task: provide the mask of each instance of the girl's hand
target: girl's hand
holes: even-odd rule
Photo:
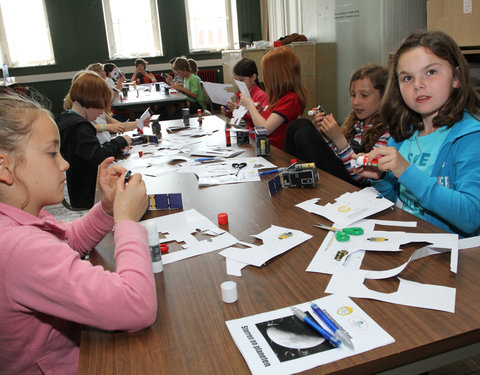
[[[144,181],[142,179],[141,174],[134,174],[130,179],[127,184],[125,184],[124,177],[124,173],[121,178],[116,181],[116,192],[113,207],[113,212],[114,222],[117,223],[123,220],[128,220],[139,221],[144,214],[148,207],[148,198],[146,194],[146,189]]]
[[[324,118],[325,120],[326,114],[323,112],[319,112],[321,113],[316,113],[313,118],[313,123],[316,129],[320,132],[321,132],[321,128]]]
[[[131,140],[130,136],[126,135],[123,135],[123,137],[127,142],[127,147],[130,147],[131,145]]]
[[[105,130],[109,131],[111,133],[122,133],[125,131],[125,127],[123,123],[112,123],[104,125]]]
[[[375,179],[379,179],[383,177],[383,172],[391,171],[398,180],[401,176],[410,165],[410,163],[393,147],[381,147],[373,150],[366,155],[370,161],[380,156],[378,163],[378,172],[373,171],[377,168],[367,167],[359,168],[360,172],[359,174],[366,177]]]
[[[123,124],[125,128],[125,131],[132,131],[136,129],[136,121],[126,121],[128,122],[124,122]]]
[[[231,102],[228,102],[227,105],[228,110],[231,112],[233,112],[236,108],[240,107],[238,105]]]
[[[348,142],[345,137],[340,127],[334,118],[333,113],[325,116],[319,127],[322,134],[328,138],[332,140],[338,150],[344,150],[348,146]]]
[[[179,90],[181,88],[182,88],[184,87],[177,82],[172,82],[171,85],[172,88]]]
[[[108,157],[99,165],[98,170],[98,185],[100,189],[101,195],[101,204],[103,209],[108,215],[113,216],[113,206],[115,198],[116,192],[117,180],[121,180],[127,171],[126,169],[118,165],[110,165],[114,161],[114,157]]]
[[[247,108],[250,112],[252,109],[256,109],[255,103],[253,102],[252,98],[246,95],[242,94],[240,94],[240,104]]]
[[[143,120],[143,123],[144,127],[150,127],[150,122],[151,116],[148,116],[147,118]]]
[[[354,168],[354,173],[355,173],[366,178],[377,180],[384,178],[385,172],[380,171],[377,167],[369,166],[361,166],[358,168]],[[360,156],[366,155],[363,153],[359,153],[361,154],[352,154],[352,159],[356,159]]]

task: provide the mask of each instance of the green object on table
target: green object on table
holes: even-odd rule
[[[314,226],[331,231],[332,231],[336,232],[335,236],[337,240],[337,241],[342,242],[348,241],[350,239],[350,235],[357,236],[364,234],[364,229],[360,227],[350,227],[341,229],[321,224],[314,224]]]

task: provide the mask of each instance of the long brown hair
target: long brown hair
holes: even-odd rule
[[[262,69],[265,87],[269,98],[269,106],[273,107],[281,97],[290,91],[294,91],[298,97],[303,111],[305,107],[307,96],[306,90],[301,81],[301,67],[300,60],[290,48],[285,46],[275,48],[267,53],[262,60]]]
[[[374,88],[380,92],[380,97],[381,99],[385,91],[388,75],[388,70],[384,67],[373,64],[369,64],[360,68],[353,73],[350,80],[350,90],[355,81],[367,78],[370,80]],[[372,128],[365,129],[362,134],[362,144],[365,152],[369,152],[373,147],[377,141],[387,130],[387,126],[380,119],[377,111],[374,115],[369,118],[364,120],[364,124],[373,124]],[[354,111],[353,110],[345,120],[342,126],[343,133],[348,141],[351,141],[354,137],[356,132],[354,126],[358,119]]]
[[[423,123],[420,115],[412,110],[405,104],[400,91],[397,70],[400,57],[406,52],[417,47],[425,47],[438,57],[448,62],[460,82],[459,88],[453,88],[450,96],[438,112],[437,116],[433,118],[433,126],[437,128],[444,126],[450,127],[462,119],[465,110],[475,116],[480,114],[480,97],[471,84],[469,66],[461,51],[453,39],[445,33],[439,31],[417,32],[406,38],[390,60],[390,69],[386,92],[382,101],[380,112],[384,121],[388,126],[392,136],[397,142],[407,139],[417,130],[423,130]]]

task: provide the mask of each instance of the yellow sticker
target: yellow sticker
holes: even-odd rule
[[[339,315],[344,316],[351,314],[353,311],[352,307],[344,306],[338,309],[337,312]]]
[[[341,206],[337,209],[339,213],[340,212],[349,212],[351,209],[351,207],[347,206]]]

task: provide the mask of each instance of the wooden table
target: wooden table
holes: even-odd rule
[[[312,239],[270,261],[261,268],[250,266],[243,269],[241,278],[226,275],[225,259],[215,252],[165,265],[164,272],[155,275],[158,300],[158,319],[152,327],[136,333],[112,333],[89,329],[82,331],[79,374],[248,374],[249,370],[226,326],[225,321],[273,310],[323,297],[330,275],[304,272],[327,233],[312,226],[316,222],[330,223],[322,218],[293,206],[312,197],[321,197],[322,203],[331,202],[342,193],[356,188],[320,170],[319,181],[314,189],[284,189],[273,197],[269,196],[266,182],[271,176],[263,176],[260,182],[198,188],[195,175],[186,174],[166,175],[158,178],[158,192],[182,192],[184,209],[194,208],[216,223],[218,212],[228,212],[229,224],[223,227],[240,240],[251,242],[250,235],[259,233],[273,224],[304,231],[313,235]],[[455,314],[361,299],[353,299],[363,309],[395,339],[395,343],[319,367],[307,372],[312,374],[335,373],[363,374],[380,372],[418,361],[422,367],[432,356],[465,347],[480,342],[480,285],[479,281],[480,253],[478,248],[460,251],[458,275],[449,272],[449,253],[414,261],[401,276],[414,281],[450,286],[457,289],[456,310]],[[403,263],[419,245],[406,247],[404,252],[389,254],[368,252],[361,268],[388,269]],[[110,270],[114,269],[111,238],[107,238],[91,256],[94,263],[103,265]],[[235,280],[238,288],[238,301],[232,304],[222,303],[220,284],[227,280]],[[386,220],[411,220],[415,218],[395,207],[374,216]],[[279,166],[288,166],[291,156],[273,147],[269,160]],[[369,280],[368,287],[383,291],[395,291],[395,280],[379,281]],[[417,231],[422,232],[442,232],[437,227],[419,220]],[[245,146],[247,154],[253,155],[253,146]],[[404,368],[397,373],[415,373]],[[207,117],[204,124],[217,123]],[[433,358],[434,367],[442,364]]]

